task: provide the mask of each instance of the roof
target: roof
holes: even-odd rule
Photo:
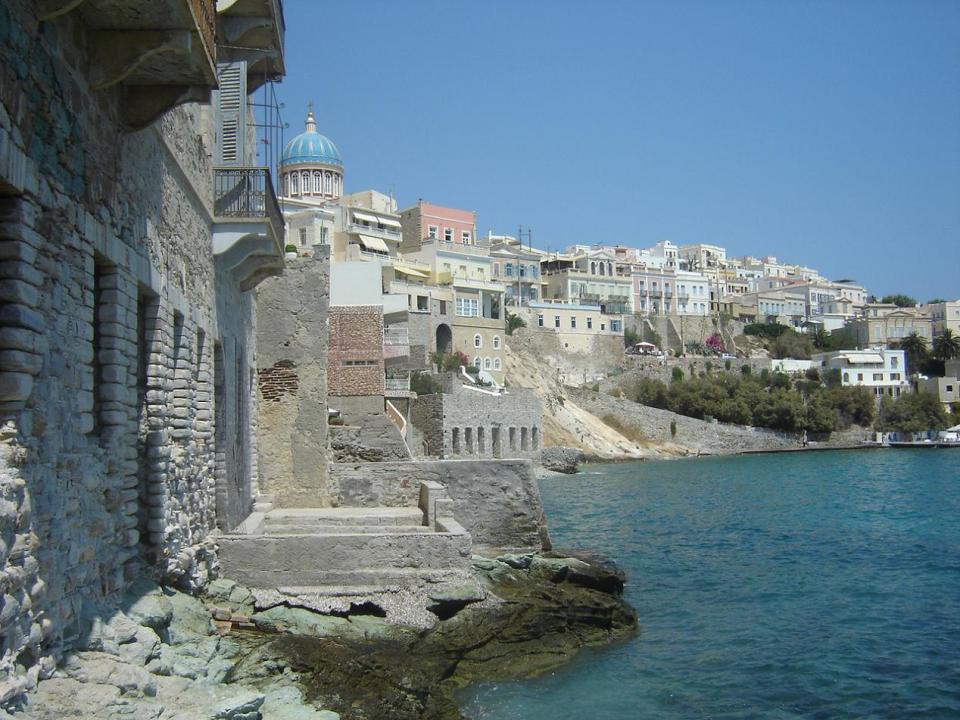
[[[280,160],[281,165],[304,163],[310,163],[343,166],[339,151],[330,139],[316,131],[316,126],[312,111],[308,111],[304,132],[296,136],[285,145]]]

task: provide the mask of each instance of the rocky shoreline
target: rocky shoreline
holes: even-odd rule
[[[429,628],[390,624],[376,605],[351,606],[348,610],[326,614],[284,601],[265,602],[247,589],[226,580],[213,581],[199,598],[143,580],[112,609],[88,608],[88,627],[51,679],[41,681],[24,706],[0,717],[30,720],[73,718],[152,720],[461,720],[453,692],[474,681],[528,678],[564,664],[585,646],[605,644],[635,633],[637,615],[623,600],[624,573],[606,559],[574,551],[473,558],[473,573],[484,590],[483,600],[470,593],[460,599],[448,592],[430,605],[437,621]]]

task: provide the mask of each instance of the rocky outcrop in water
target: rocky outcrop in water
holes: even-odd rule
[[[552,446],[543,449],[541,457],[541,464],[545,469],[566,474],[573,474],[577,472],[579,463],[583,461],[584,454],[580,449],[566,447]]]
[[[137,720],[208,718],[215,720],[453,720],[461,718],[452,692],[472,681],[530,677],[561,665],[585,646],[605,643],[635,632],[637,616],[622,600],[623,573],[599,557],[558,552],[473,558],[473,572],[486,591],[486,598],[448,588],[430,599],[438,622],[429,630],[391,624],[372,606],[358,606],[332,615],[279,603],[260,608],[253,593],[229,581],[214,581],[201,599],[143,582],[112,612],[88,607],[88,630],[51,680],[42,681],[26,707],[10,716],[24,720],[50,720],[68,717]]]

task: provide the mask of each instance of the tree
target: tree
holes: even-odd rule
[[[829,341],[829,335],[822,325],[818,325],[810,334],[810,338],[815,348],[820,349],[826,349]]]
[[[943,429],[948,426],[948,417],[938,398],[933,394],[922,392],[903,394],[893,402],[885,397],[875,425],[877,430],[884,432],[916,433]]]
[[[928,354],[926,339],[921,336],[916,332],[912,332],[900,341],[899,348],[906,352],[907,360],[907,366],[909,370],[915,372],[919,364]]]
[[[507,311],[506,316],[506,335],[513,335],[514,331],[520,328],[528,326],[523,318],[517,315]]]
[[[893,294],[889,295],[885,295],[881,300],[882,303],[890,304],[894,304],[900,307],[914,307],[917,305],[917,301],[913,298],[904,294]]]
[[[633,346],[642,341],[639,333],[635,330],[631,328],[624,328],[624,346],[628,348]]]
[[[792,329],[786,328],[774,341],[771,350],[771,356],[778,359],[787,358],[810,359],[812,349],[810,339],[805,336],[801,335]]]
[[[937,358],[945,361],[956,357],[960,357],[960,336],[956,335],[951,329],[947,328],[939,335],[934,338],[933,347],[934,354]]]

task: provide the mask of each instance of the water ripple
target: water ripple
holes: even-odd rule
[[[588,474],[545,480],[541,489],[557,547],[589,547],[614,557],[629,572],[628,598],[639,611],[642,629],[636,640],[604,651],[586,653],[563,671],[522,683],[501,683],[470,689],[464,696],[466,714],[478,720],[524,720],[658,718],[736,719],[743,718],[959,718],[960,710],[960,452],[868,451],[779,455],[593,466]]]

